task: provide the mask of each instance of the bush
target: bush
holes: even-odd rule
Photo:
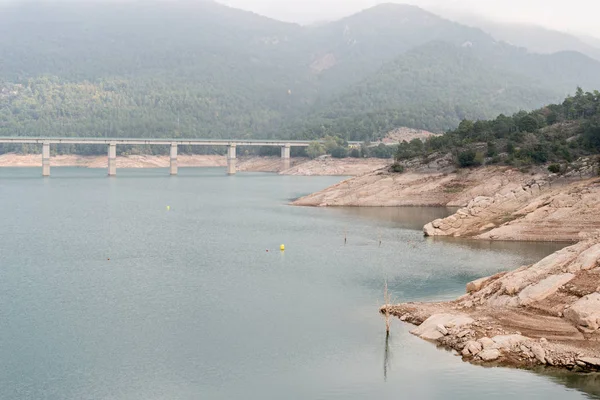
[[[397,163],[392,164],[391,168],[391,172],[398,173],[403,173],[404,171],[404,166],[396,162]]]
[[[542,164],[548,161],[548,152],[545,146],[540,145],[536,145],[533,150],[532,157],[535,163]]]
[[[498,152],[496,146],[494,142],[488,142],[487,147],[487,157],[493,157],[497,156]]]
[[[360,150],[356,148],[352,148],[349,153],[349,157],[356,158],[360,158]]]
[[[514,154],[516,149],[515,150],[515,146],[513,142],[508,142],[506,146],[506,152],[510,155]]]
[[[382,143],[381,142],[378,146],[370,149],[370,154],[371,156],[376,158],[387,159],[392,158],[396,150],[396,148],[392,146],[388,146]]]
[[[552,173],[556,174],[560,172],[560,165],[556,164],[553,164],[548,167],[548,171]]]
[[[469,150],[459,153],[458,158],[458,164],[461,168],[470,167],[481,165],[481,163],[476,152],[473,150]]]
[[[348,153],[346,148],[340,146],[335,148],[331,150],[331,156],[335,158],[346,158]]]
[[[321,156],[325,154],[325,149],[323,145],[321,143],[317,142],[311,142],[306,151],[309,158],[314,159]]]
[[[519,125],[520,130],[524,132],[534,132],[539,128],[538,123],[535,118],[529,115],[527,115],[520,120]]]

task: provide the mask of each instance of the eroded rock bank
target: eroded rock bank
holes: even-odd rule
[[[476,169],[457,170],[453,168],[437,168],[435,165],[418,169],[411,169],[401,174],[390,173],[386,168],[361,176],[343,181],[338,184],[297,200],[293,205],[310,206],[357,206],[376,207],[409,206],[436,206],[463,207],[468,205],[471,200],[479,196],[491,197],[505,188],[519,188],[532,179],[531,174],[522,173],[517,170],[507,167],[487,167]],[[543,174],[537,174],[533,177],[541,178]]]
[[[423,228],[426,236],[450,236],[492,240],[559,241],[578,241],[582,236],[600,228],[600,179],[596,178],[578,181],[550,181],[545,177],[537,177],[522,185],[507,185],[492,196],[477,196],[455,214],[447,218],[434,221]]]
[[[388,311],[402,320],[419,326],[411,332],[420,337],[456,351],[466,360],[476,363],[491,363],[510,366],[527,367],[546,365],[566,368],[577,371],[600,371],[600,232],[595,232],[579,243],[561,250],[532,265],[472,282],[467,285],[467,294],[454,301],[437,303],[408,303],[387,307]],[[385,312],[385,306],[380,311]]]

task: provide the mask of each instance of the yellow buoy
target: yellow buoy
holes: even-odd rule
[[[168,206],[166,207],[167,211],[170,211],[170,208],[172,207]]]
[[[285,251],[285,246],[283,243],[280,247],[281,252],[282,251]]]

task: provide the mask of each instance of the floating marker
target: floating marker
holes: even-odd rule
[[[285,245],[283,244],[281,244],[280,249],[281,251],[285,251]]]
[[[166,207],[167,211],[170,211],[170,208],[172,207],[168,206]]]

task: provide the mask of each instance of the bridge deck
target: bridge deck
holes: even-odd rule
[[[282,147],[286,146],[303,147],[309,146],[312,141],[288,140],[250,140],[228,139],[198,139],[164,138],[96,138],[87,137],[85,138],[65,137],[36,137],[16,136],[14,137],[0,137],[0,143],[11,144],[41,144],[45,143],[56,144],[92,144],[151,145],[168,145],[172,144],[183,145],[226,146],[234,145],[239,146],[269,146]],[[348,142],[351,144],[358,144],[361,142]]]
[[[158,139],[152,138],[86,138],[64,137],[0,137],[0,143],[35,144],[49,143],[52,144],[107,144],[150,145],[168,145],[172,144],[185,145],[198,145],[227,146],[231,145],[244,146],[273,146],[282,147],[288,145],[302,147],[306,147],[311,143],[310,141],[280,140],[250,140],[228,139],[200,139],[162,138]]]

